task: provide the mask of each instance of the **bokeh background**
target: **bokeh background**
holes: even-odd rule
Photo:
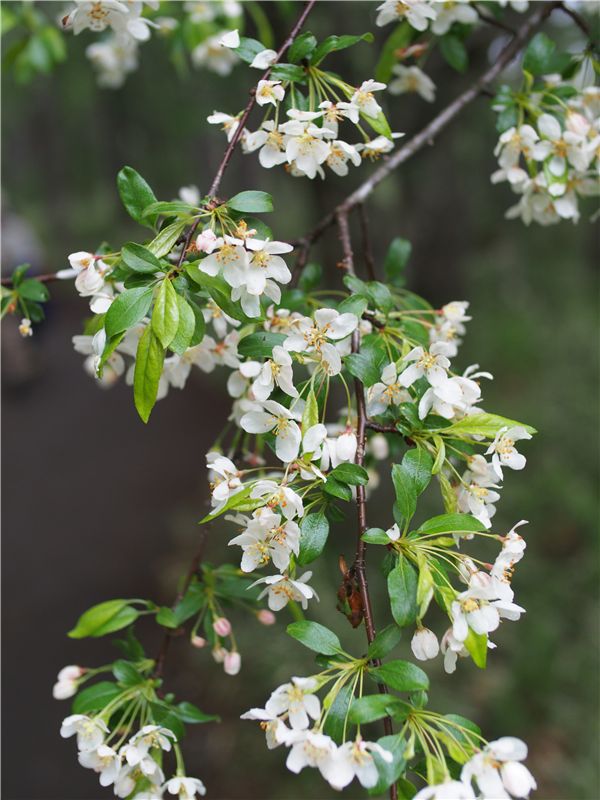
[[[536,425],[540,435],[526,445],[527,472],[507,474],[496,520],[501,531],[526,517],[528,551],[514,578],[517,599],[528,611],[518,624],[502,626],[486,673],[465,660],[453,676],[444,675],[439,662],[426,665],[432,681],[431,707],[473,717],[490,739],[507,733],[526,739],[543,800],[595,800],[600,794],[598,775],[597,440],[597,337],[598,241],[585,213],[579,226],[526,227],[502,218],[513,199],[507,188],[490,186],[496,136],[488,99],[481,98],[444,132],[436,146],[422,152],[380,187],[369,203],[374,252],[380,261],[394,235],[413,241],[408,285],[437,304],[468,298],[473,316],[458,364],[478,363],[497,376],[485,389],[486,407]],[[129,388],[122,384],[103,392],[85,373],[69,339],[79,331],[88,308],[69,285],[53,285],[47,320],[27,342],[17,337],[14,318],[3,323],[4,569],[4,796],[9,800],[88,800],[100,795],[95,776],[77,765],[73,742],[59,739],[58,728],[69,707],[50,698],[57,669],[68,663],[98,664],[114,657],[109,640],[74,642],[64,635],[84,608],[113,596],[149,597],[168,604],[195,544],[207,501],[204,455],[229,412],[223,376],[194,373],[184,392],[174,391],[157,406],[147,428],[136,417]],[[225,80],[200,71],[181,81],[158,40],[142,46],[142,66],[119,91],[99,90],[83,51],[93,34],[69,41],[69,60],[52,75],[17,87],[8,72],[3,75],[4,272],[28,259],[40,273],[65,267],[67,253],[141,235],[120,205],[115,187],[115,172],[127,162],[146,176],[161,200],[176,196],[178,187],[192,183],[205,192],[224,145],[221,133],[204,122],[214,108],[234,112],[243,105],[252,76],[242,66]],[[191,728],[186,746],[189,773],[203,777],[213,798],[323,798],[333,794],[312,770],[297,778],[285,771],[282,751],[268,752],[258,729],[237,719],[250,705],[262,705],[270,690],[292,674],[309,674],[312,656],[284,635],[285,618],[269,630],[233,614],[245,666],[238,678],[225,677],[206,651],[192,651],[183,640],[174,641],[166,671],[169,686],[204,709],[222,715],[223,724]],[[271,220],[278,239],[296,238],[370,171],[366,165],[348,178],[313,182],[258,168],[256,158],[236,155],[222,187],[225,195],[246,187],[271,191],[277,206]],[[333,533],[326,558],[315,567],[321,605],[311,607],[315,618],[331,626],[359,653],[364,641],[335,610],[337,553],[352,549],[353,517]],[[415,132],[469,81],[446,67],[436,53],[427,66],[438,87],[438,98],[432,106],[415,97],[385,100],[396,130]],[[374,2],[319,2],[309,25],[315,33],[359,33],[374,28]],[[330,60],[331,66],[358,83],[372,74],[386,31],[377,30],[375,45],[363,44]],[[301,7],[294,2],[264,4],[279,39]],[[390,487],[385,482],[373,496],[369,524],[389,525]],[[487,30],[472,39],[472,72],[485,66],[495,32]],[[215,562],[229,558],[225,525],[211,533],[209,558]],[[333,233],[320,246],[319,258],[334,281],[338,244]],[[371,556],[377,618],[384,618],[385,596],[377,588],[377,553]],[[151,624],[139,630],[151,654],[159,636]],[[557,19],[555,33],[568,44],[577,39]],[[437,498],[426,495],[427,512],[438,513]]]

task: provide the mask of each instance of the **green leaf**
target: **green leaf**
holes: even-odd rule
[[[408,560],[400,553],[397,565],[388,575],[387,583],[392,615],[397,624],[402,628],[411,625],[416,621],[417,613],[417,587],[418,579],[416,571]]]
[[[316,396],[312,387],[307,397],[302,417],[302,430],[304,434],[311,428],[319,423],[319,409]]]
[[[433,459],[429,452],[422,447],[417,447],[408,451],[403,458],[402,467],[412,478],[415,489],[418,497],[426,489],[430,482],[432,477]]]
[[[381,54],[375,72],[375,79],[381,82],[388,83],[392,75],[392,71],[394,66],[397,62],[396,52],[404,48],[411,42],[413,34],[413,29],[407,21],[404,21],[396,28],[388,38],[381,49]]]
[[[396,286],[403,286],[405,279],[404,272],[412,251],[412,245],[408,240],[398,237],[391,242],[384,261],[384,272],[389,282]]]
[[[528,433],[533,434],[537,433],[536,429],[530,426],[520,422],[497,415],[482,412],[470,415],[454,423],[448,427],[443,429],[444,433],[451,436],[455,434],[468,435],[480,435],[490,438],[494,438],[497,432],[503,427],[522,426]]]
[[[186,272],[194,282],[198,284],[209,293],[214,302],[228,315],[242,322],[255,324],[259,318],[249,318],[244,314],[239,305],[231,301],[230,296],[231,289],[221,277],[210,277],[199,269],[200,262],[186,264]]]
[[[406,770],[406,761],[404,755],[406,748],[406,741],[401,733],[380,738],[376,743],[383,749],[392,754],[392,762],[385,760],[377,750],[373,750],[373,756],[379,775],[379,780],[375,785],[369,789],[369,795],[375,796],[384,794],[388,788],[398,780]]]
[[[163,606],[158,611],[155,618],[158,625],[172,629],[175,629],[179,627],[179,623],[175,614],[171,608]]]
[[[129,687],[134,686],[144,681],[144,677],[131,662],[121,659],[114,662],[112,670],[115,677],[122,685]]]
[[[439,42],[441,52],[446,62],[458,72],[465,72],[468,66],[468,53],[462,40],[456,35],[450,33],[440,38]]]
[[[226,206],[231,209],[245,213],[265,213],[273,211],[273,202],[270,194],[262,191],[244,191],[237,194],[226,202]]]
[[[167,216],[192,215],[198,211],[198,207],[182,201],[173,201],[167,202],[161,201],[149,205],[144,211],[143,217],[151,216],[155,217],[159,215]]]
[[[346,484],[339,481],[334,477],[328,476],[326,481],[322,486],[323,490],[325,493],[343,500],[349,503],[352,499],[352,493],[350,489]]]
[[[372,43],[374,39],[373,34],[369,32],[361,35],[344,35],[340,36],[334,35],[330,35],[320,43],[312,55],[311,62],[315,66],[319,64],[330,52],[342,50],[352,46],[362,41]]]
[[[164,267],[152,252],[144,246],[132,242],[124,245],[121,252],[121,258],[124,265],[128,268],[136,272],[145,273],[154,273],[163,271]]]
[[[296,37],[289,49],[287,55],[288,58],[291,63],[296,64],[300,62],[304,59],[309,59],[311,55],[317,46],[317,40],[313,34],[307,31]]]
[[[366,469],[359,465],[351,463],[341,463],[329,473],[329,477],[333,477],[337,480],[350,485],[366,485],[370,479]]]
[[[370,544],[387,545],[391,544],[391,540],[384,530],[380,528],[369,528],[361,537],[362,540]]]
[[[351,706],[349,717],[350,722],[358,725],[373,722],[388,716],[401,719],[405,719],[412,709],[410,705],[399,698],[389,694],[376,694],[374,695],[368,695],[355,699]]]
[[[421,552],[417,553],[418,572],[417,593],[416,600],[418,609],[417,614],[418,618],[422,619],[425,615],[433,597],[434,581],[432,573],[427,556]]]
[[[115,683],[107,681],[102,681],[83,689],[78,693],[73,702],[72,709],[72,714],[87,714],[90,712],[100,711],[124,692]]]
[[[196,724],[215,721],[220,721],[219,716],[205,713],[192,703],[186,701],[182,701],[176,707],[177,714],[185,723],[192,724]]]
[[[411,519],[415,512],[417,500],[417,493],[415,483],[413,479],[412,473],[405,465],[394,464],[392,467],[392,479],[395,491],[397,506],[403,518],[407,521]]]
[[[530,41],[525,51],[523,59],[523,69],[532,75],[537,76],[547,74],[554,72],[553,64],[556,48],[556,44],[544,32],[539,32]]]
[[[19,283],[18,287],[18,294],[25,299],[37,302],[46,302],[49,298],[49,292],[46,286],[39,281],[33,278],[28,278]]]
[[[156,216],[144,217],[144,211],[149,205],[156,202],[156,198],[152,190],[146,181],[136,170],[128,166],[124,166],[118,174],[117,179],[117,185],[120,197],[125,208],[131,217],[137,222],[145,226],[153,227],[156,221]]]
[[[282,346],[286,338],[285,334],[268,332],[256,332],[244,337],[240,340],[238,347],[238,353],[243,356],[254,359],[261,358],[271,358],[274,346]]]
[[[486,530],[485,525],[471,515],[457,513],[459,514],[446,514],[433,517],[422,523],[417,532],[419,533],[436,534],[457,533],[479,531],[481,532]]]
[[[353,313],[359,320],[368,307],[368,301],[365,297],[359,296],[351,296],[342,301],[339,305],[337,309],[339,313]]]
[[[175,353],[182,356],[191,345],[191,341],[195,331],[196,323],[196,317],[193,309],[182,295],[176,295],[178,305],[179,319],[177,330],[175,336],[168,347]]]
[[[149,703],[154,723],[167,728],[175,734],[177,741],[180,741],[185,735],[185,728],[181,719],[176,710],[164,702],[159,701]]]
[[[246,37],[240,37],[240,45],[235,50],[240,59],[246,63],[251,63],[257,55],[266,49],[263,44],[255,39]]]
[[[384,113],[382,111],[375,117],[371,117],[361,112],[361,117],[365,120],[378,135],[382,135],[391,140],[392,138],[392,132],[390,126]]]
[[[300,550],[296,561],[299,565],[303,566],[313,561],[320,556],[326,544],[329,533],[329,523],[324,513],[318,513],[310,513],[303,517],[300,526],[301,533],[300,540]]]
[[[334,633],[324,626],[314,622],[308,621],[300,621],[288,625],[287,629],[287,633],[308,648],[318,653],[325,655],[338,655],[343,652],[339,638]]]
[[[173,340],[177,332],[179,325],[179,306],[176,293],[170,280],[164,279],[160,285],[155,302],[154,308],[151,321],[152,329],[158,338],[164,348],[167,348]]]
[[[436,457],[431,471],[433,476],[440,473],[444,465],[446,456],[446,450],[444,441],[442,437],[434,435],[433,438],[433,442],[436,449]]]
[[[476,666],[482,669],[486,668],[487,655],[488,647],[487,648],[488,637],[484,634],[476,634],[470,627],[469,629],[468,636],[464,643],[464,645]]]
[[[344,363],[350,374],[359,379],[363,384],[367,388],[379,382],[382,368],[386,359],[385,353],[377,350],[372,350],[367,353],[362,352],[349,355],[344,358]]]
[[[116,335],[129,329],[142,320],[148,311],[152,302],[153,292],[153,287],[140,287],[127,290],[118,295],[107,311],[105,319],[105,330],[109,339]]]
[[[75,626],[67,635],[72,638],[98,637],[125,627],[135,620],[138,615],[138,611],[129,605],[129,600],[116,599],[103,602],[89,609],[80,617]]]
[[[308,293],[318,286],[322,277],[322,268],[320,264],[313,262],[308,262],[303,269],[300,277],[298,283],[299,288],[304,292]]]
[[[325,721],[323,732],[332,738],[336,743],[341,744],[344,739],[347,715],[353,696],[353,692],[352,681],[342,687],[329,707]]]
[[[369,674],[377,681],[385,684],[396,691],[409,692],[423,690],[427,690],[429,686],[428,678],[424,671],[412,663],[400,660],[394,660],[377,667],[369,667]]]
[[[302,67],[286,63],[280,63],[273,67],[270,74],[270,79],[282,81],[286,81],[303,84],[306,82],[306,73]]]
[[[140,339],[137,350],[134,374],[134,400],[137,411],[143,421],[147,422],[157,397],[159,383],[162,373],[165,351],[150,325],[145,330]]]
[[[195,323],[194,331],[189,346],[191,347],[195,346],[203,340],[205,334],[206,324],[202,310],[202,309],[197,303],[190,299],[189,298],[188,303],[194,315]]]
[[[160,258],[168,254],[173,248],[186,226],[186,220],[180,220],[172,223],[167,226],[162,228],[155,238],[148,244],[148,250],[158,258]]]
[[[391,624],[379,632],[368,648],[367,655],[370,660],[381,659],[388,655],[394,648],[401,639],[402,633],[399,627],[395,624]]]

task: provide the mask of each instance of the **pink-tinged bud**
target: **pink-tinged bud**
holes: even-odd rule
[[[202,232],[196,239],[196,248],[200,251],[209,254],[214,250],[217,238],[213,231],[209,229]]]
[[[257,617],[258,621],[262,624],[266,626],[273,625],[276,621],[276,617],[274,613],[266,609],[263,609],[258,612]]]
[[[226,674],[233,676],[238,674],[241,668],[241,657],[240,652],[234,651],[227,654],[224,659],[224,670]]]
[[[57,679],[58,682],[68,681],[72,681],[76,680],[82,676],[86,671],[86,669],[80,666],[76,665],[68,665],[61,669],[58,674]]]
[[[225,637],[230,634],[232,629],[231,624],[227,619],[223,617],[218,617],[213,622],[213,628],[215,632],[221,637]]]
[[[197,635],[193,635],[190,640],[192,646],[199,649],[205,647],[206,643],[206,639],[202,637]]]
[[[422,661],[435,658],[438,654],[440,649],[438,640],[435,634],[430,630],[426,628],[418,628],[411,641],[411,648],[413,653],[417,659]]]
[[[224,663],[225,658],[228,654],[228,652],[225,648],[221,647],[217,647],[212,650],[212,654],[213,658],[216,663]]]
[[[62,680],[64,681],[59,681],[54,684],[52,692],[54,699],[59,700],[68,699],[77,693],[77,682],[73,680]]]

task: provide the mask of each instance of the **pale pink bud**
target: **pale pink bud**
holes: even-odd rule
[[[86,669],[77,665],[68,665],[61,669],[58,674],[57,679],[58,682],[67,681],[71,681],[76,680],[84,674]]]
[[[224,659],[224,670],[226,674],[233,676],[238,674],[241,668],[241,657],[239,652],[234,651],[227,654]]]
[[[232,629],[231,624],[226,618],[222,617],[217,617],[213,622],[213,628],[215,632],[221,637],[225,637],[230,634]]]
[[[263,609],[258,612],[257,617],[258,621],[262,624],[266,626],[273,625],[276,620],[275,614],[267,609]]]
[[[65,680],[63,681],[59,681],[54,684],[52,692],[54,699],[59,700],[68,699],[77,693],[77,682],[72,680]]]
[[[212,650],[212,656],[216,663],[224,663],[225,658],[228,654],[228,652],[225,648],[221,647],[217,647]]]
[[[201,648],[205,647],[206,643],[206,639],[202,637],[197,635],[193,635],[190,641],[193,647],[200,648]]]
[[[199,234],[196,240],[196,246],[197,250],[210,254],[214,249],[217,238],[212,230],[208,229]]]

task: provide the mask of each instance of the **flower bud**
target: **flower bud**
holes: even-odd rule
[[[265,626],[269,626],[274,624],[276,620],[276,617],[274,613],[266,609],[262,609],[258,612],[257,617],[258,621]]]
[[[226,674],[233,676],[238,674],[241,668],[241,657],[240,653],[236,651],[232,651],[227,654],[224,659],[224,670]]]
[[[190,640],[192,646],[199,649],[205,647],[206,643],[206,639],[202,637],[197,635],[193,635]]]
[[[63,681],[59,681],[54,684],[52,692],[54,699],[59,700],[68,699],[77,693],[77,682],[72,680],[65,680]]]
[[[77,665],[67,665],[59,671],[57,678],[58,682],[68,681],[72,681],[76,680],[84,674],[86,669]]]
[[[225,648],[221,647],[217,647],[212,650],[212,654],[213,658],[216,663],[224,663],[225,658],[228,654],[228,652]]]
[[[437,637],[434,632],[426,628],[418,628],[411,641],[411,648],[414,655],[417,659],[423,661],[435,658],[439,652],[439,643]]]
[[[197,250],[209,254],[214,250],[217,238],[213,231],[209,229],[202,232],[196,239],[196,246]]]
[[[225,617],[217,617],[213,622],[213,628],[215,632],[218,636],[222,637],[226,637],[230,634],[232,629],[231,624]]]

